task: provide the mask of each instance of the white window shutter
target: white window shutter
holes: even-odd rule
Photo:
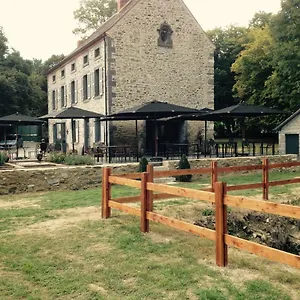
[[[87,74],[87,94],[89,100],[91,97],[91,74]]]
[[[56,106],[55,104],[57,110],[60,106],[60,102],[59,104],[60,98],[59,97],[60,93],[59,95],[59,89],[56,89]]]
[[[94,74],[96,73],[92,72],[91,75],[91,96],[94,95],[95,97],[95,78]]]
[[[99,71],[99,81],[100,81],[99,83],[100,95],[103,95],[103,91],[104,89],[103,85],[104,73],[104,68],[102,67]]]
[[[68,106],[67,103],[68,99],[68,95],[67,91],[68,93],[67,85],[65,85],[64,89],[65,87],[65,99],[64,106],[67,107]]]

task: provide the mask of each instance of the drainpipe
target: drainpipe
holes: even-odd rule
[[[104,35],[104,80],[105,98],[105,115],[106,117],[109,113],[108,112],[108,93],[107,74],[107,42],[106,35]],[[110,139],[108,137],[108,121],[105,121],[105,141],[104,141],[106,146],[109,146],[109,141]]]

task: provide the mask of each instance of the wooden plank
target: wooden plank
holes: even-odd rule
[[[141,183],[141,207],[140,226],[141,232],[145,233],[148,232],[149,232],[149,221],[147,218],[147,207],[148,209],[147,200],[148,200],[147,193],[147,187],[148,173],[144,173],[142,174]]]
[[[218,180],[218,168],[217,163],[216,161],[212,161],[211,164],[211,188],[213,192],[214,190],[214,185]]]
[[[279,168],[283,168],[283,167],[287,168],[292,167],[300,166],[300,161],[294,161],[294,162],[278,163],[271,164],[269,165],[269,169]]]
[[[109,168],[103,168],[102,173],[102,218],[106,219],[110,217],[111,213],[111,211],[109,205],[109,201],[111,197],[111,185],[109,182],[109,177],[111,173],[111,169]]]
[[[228,255],[227,253],[227,249],[224,238],[226,233],[225,231],[226,227],[227,227],[225,223],[226,223],[227,217],[225,213],[225,209],[223,201],[224,199],[224,194],[225,188],[224,183],[220,182],[216,182],[214,186],[215,190],[215,212],[216,226],[215,224],[216,232],[216,264],[221,267],[225,267]]]
[[[181,221],[167,217],[151,212],[147,212],[147,219],[163,224],[182,231],[191,233],[214,241],[216,238],[215,231],[202,227],[201,227],[194,225]]]
[[[269,196],[269,160],[266,158],[264,158],[263,161],[263,198],[264,200],[268,200]]]
[[[162,200],[167,199],[182,198],[182,197],[169,194],[165,193],[160,193],[158,194],[153,194],[153,200]]]
[[[113,201],[119,203],[131,203],[140,202],[140,196],[131,196],[127,197],[123,197],[111,199]]]
[[[225,243],[229,246],[231,246],[239,249],[244,250],[262,257],[278,262],[289,265],[293,267],[300,268],[300,257],[299,255],[295,255],[279,250],[265,246],[252,242],[235,237],[226,234],[225,237]]]
[[[153,182],[154,180],[154,168],[152,164],[148,164],[147,167],[147,173],[149,174],[148,177],[148,182]],[[148,191],[148,203],[147,201],[149,208],[148,206],[148,211],[153,211],[153,202],[154,198],[153,193],[152,191]]]
[[[267,202],[260,200],[256,200],[251,198],[245,197],[226,195],[224,201],[225,204],[229,206],[233,206],[241,208],[254,210],[256,211],[288,217],[298,219],[300,219],[300,207],[298,206],[294,206],[282,204],[271,202]]]
[[[253,184],[249,184],[237,185],[227,186],[226,189],[228,191],[241,190],[252,189],[261,188],[263,187],[263,183],[251,183]]]
[[[130,179],[140,179],[142,175],[141,174],[143,173],[128,173],[124,174],[113,174],[114,176]]]
[[[269,186],[273,186],[284,185],[289,184],[300,183],[300,178],[292,178],[294,179],[282,180],[269,182]]]
[[[111,200],[109,202],[109,206],[112,208],[120,210],[126,213],[140,217],[141,214],[140,209],[135,208],[127,206],[123,204],[115,202]]]
[[[234,172],[245,171],[256,170],[260,170],[262,169],[262,165],[251,165],[249,166],[240,166],[224,167],[220,167],[218,168],[218,172],[225,173]]]
[[[167,186],[169,185],[150,183],[148,182],[147,186],[147,190],[158,192],[171,194],[177,196],[203,201],[211,202],[212,204],[215,200],[214,197],[214,193],[196,190],[179,187]]]
[[[139,181],[134,180],[125,178],[123,178],[115,176],[109,176],[109,183],[123,185],[132,187],[140,189],[141,187],[141,182]]]
[[[155,171],[154,174],[154,178],[169,177],[173,177],[181,175],[186,175],[193,174],[191,175],[202,174],[207,174],[211,173],[211,168],[200,168],[198,169],[188,169],[178,170],[160,171]]]

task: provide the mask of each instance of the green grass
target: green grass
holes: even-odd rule
[[[150,234],[142,234],[139,229],[139,219],[113,210],[111,219],[105,220],[100,219],[101,189],[91,190],[52,192],[33,194],[6,196],[0,197],[0,299],[103,299],[107,300],[172,299],[221,299],[252,300],[299,299],[299,289],[300,271],[233,249],[229,250],[229,268],[219,268],[215,266],[215,245],[211,241],[175,230],[163,225],[150,222]],[[194,200],[174,199],[167,201],[159,201],[155,203],[155,210],[165,212],[176,208],[180,211],[194,204]],[[113,198],[140,194],[138,190],[113,185]],[[255,175],[246,174],[234,176],[223,176],[231,180],[231,185],[236,182],[245,183],[256,179]],[[184,185],[197,189],[207,178]],[[295,185],[280,188],[285,193],[292,196]],[[295,177],[297,173],[277,173],[278,178]],[[207,208],[201,212],[208,215],[213,214],[213,209]],[[1,206],[2,203],[11,205]]]

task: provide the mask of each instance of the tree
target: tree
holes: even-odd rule
[[[110,17],[117,12],[117,0],[81,0],[80,4],[80,8],[74,11],[74,18],[79,22],[79,26],[73,30],[73,33],[82,37],[80,38],[85,38],[90,35],[93,31],[97,30],[100,26],[102,24]]]
[[[3,29],[0,25],[0,59],[4,57],[3,56],[7,53],[8,48],[7,43],[7,37],[6,39],[5,35],[3,31]]]
[[[261,11],[256,13],[252,19],[249,23],[249,28],[262,28],[266,26],[266,25],[270,25],[274,17],[274,14]]]
[[[284,108],[288,111],[294,111],[299,108],[300,90],[300,70],[299,66],[300,56],[300,0],[283,0],[281,10],[274,18],[271,29],[271,33],[274,40],[274,46],[272,55],[274,71],[266,84],[266,87],[271,97],[277,101],[281,108]]]
[[[35,68],[40,70],[40,72],[45,74],[48,71],[65,58],[65,55],[63,54],[59,54],[61,55],[53,55],[48,59],[44,62],[42,66],[35,60],[34,63]]]

